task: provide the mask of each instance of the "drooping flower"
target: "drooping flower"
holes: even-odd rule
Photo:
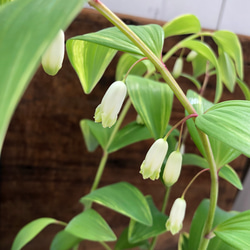
[[[173,71],[172,73],[174,78],[177,79],[180,75],[182,73],[183,67],[183,58],[181,57],[179,57],[176,61],[174,65]]]
[[[44,71],[48,74],[53,76],[56,75],[62,66],[63,58],[64,58],[65,44],[65,39],[64,32],[61,30],[60,30],[55,38],[45,52],[42,57],[42,64]]]
[[[186,61],[189,62],[193,61],[198,54],[196,51],[192,50],[193,51],[190,51],[186,58]]]
[[[140,173],[143,175],[143,179],[145,179],[149,178],[152,180],[158,179],[159,177],[160,172],[161,168],[163,162],[168,149],[168,145],[167,141],[161,138],[161,139],[156,140],[150,148],[146,155],[145,159],[141,165],[140,169]]]
[[[94,116],[95,122],[102,122],[102,125],[104,128],[113,126],[117,119],[118,114],[121,108],[127,93],[127,88],[124,82],[120,81],[117,81],[110,85],[110,86],[103,97],[101,103],[96,108]]]
[[[184,217],[185,217],[186,205],[186,201],[182,198],[177,198],[174,202],[174,203],[171,209],[169,217],[166,223],[166,227],[167,231],[170,231],[173,235],[177,233],[182,229]]]
[[[176,183],[180,175],[182,164],[182,154],[178,151],[173,151],[169,156],[166,163],[165,168],[163,172],[163,180],[165,185],[169,187]]]

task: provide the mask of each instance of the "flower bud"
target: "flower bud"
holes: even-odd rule
[[[168,149],[168,143],[163,138],[156,140],[150,148],[146,155],[145,159],[142,164],[140,169],[140,173],[143,175],[143,179],[145,179],[149,178],[152,180],[158,179],[159,177],[160,172],[161,168],[163,162]]]
[[[182,73],[183,65],[183,58],[181,57],[179,57],[176,61],[174,65],[173,71],[172,73],[174,78],[177,79],[180,75]]]
[[[182,154],[178,151],[173,151],[169,156],[169,157],[167,160],[163,174],[163,180],[165,185],[168,186],[168,187],[173,185],[178,179],[179,178],[182,164]]]
[[[189,62],[193,61],[197,55],[197,52],[192,50],[193,51],[190,51],[186,58],[186,61]]]
[[[182,198],[177,198],[174,202],[174,203],[171,209],[169,217],[166,223],[166,227],[167,231],[170,231],[173,235],[177,233],[182,229],[184,217],[185,217],[186,203],[186,201]]]
[[[47,49],[42,57],[42,64],[44,71],[48,74],[53,76],[56,75],[62,66],[62,64],[64,56],[65,44],[64,45],[65,40],[64,33],[61,29],[55,38]]]
[[[117,119],[118,114],[121,108],[127,93],[127,88],[124,82],[120,81],[117,81],[110,85],[110,86],[106,92],[102,99],[101,104],[98,105],[95,111],[95,115],[94,116],[95,122],[102,122],[102,125],[104,128],[113,126]]]
[[[144,125],[145,124],[143,120],[139,114],[137,114],[136,119],[136,123],[142,125]]]

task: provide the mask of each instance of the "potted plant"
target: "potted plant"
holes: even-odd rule
[[[217,206],[218,198],[219,178],[224,179],[239,189],[243,189],[241,183],[233,168],[229,166],[230,162],[242,154],[250,157],[250,125],[250,92],[243,80],[243,64],[241,47],[237,36],[230,31],[202,32],[198,18],[192,15],[183,15],[162,26],[153,24],[140,26],[127,26],[117,16],[98,0],[89,0],[88,3],[95,8],[115,26],[98,32],[75,36],[67,40],[66,47],[68,57],[81,82],[84,92],[88,94],[93,90],[118,50],[125,53],[119,59],[116,71],[116,81],[110,85],[96,109],[94,114],[94,120],[83,119],[80,124],[86,145],[89,151],[94,151],[99,145],[103,152],[93,184],[89,193],[83,196],[80,201],[84,206],[84,210],[67,223],[53,218],[41,218],[31,222],[21,229],[13,243],[12,249],[20,249],[36,236],[41,230],[50,224],[60,224],[64,228],[56,235],[51,244],[51,249],[65,249],[76,248],[82,240],[98,241],[106,250],[111,248],[106,242],[116,241],[115,249],[127,249],[135,247],[154,249],[159,235],[169,231],[174,235],[180,232],[188,205],[184,197],[193,183],[203,172],[209,172],[211,181],[210,192],[210,199],[202,201],[195,212],[189,233],[180,233],[178,249],[248,249],[250,211],[240,213],[224,211]],[[19,0],[2,5],[0,18],[5,22],[0,31],[2,41],[0,51],[5,61],[0,63],[1,73],[1,130],[0,145],[2,146],[7,127],[14,109],[29,81],[41,61],[46,72],[52,76],[60,70],[64,49],[64,38],[63,31],[80,10],[85,1],[73,0],[69,2],[56,0],[49,3],[45,1]],[[165,189],[162,208],[158,210],[153,201],[153,197],[145,196],[134,186],[127,182],[121,182],[98,188],[99,183],[108,158],[111,153],[133,143],[145,140],[150,138],[154,139],[138,171],[138,178],[155,180],[159,179]],[[194,176],[180,196],[176,197],[169,214],[164,213],[172,186],[177,183],[183,166],[191,163],[201,168]],[[118,239],[103,217],[93,207],[93,203],[100,204],[128,217],[131,220]],[[232,92],[236,83],[245,95],[246,100],[220,101],[224,85]],[[181,119],[169,126],[174,95],[184,108]],[[166,54],[162,55],[164,39],[178,35],[185,35],[179,43],[174,45]],[[214,101],[208,101],[204,96],[210,76],[216,76]],[[177,82],[180,75],[194,83],[196,91],[190,90],[185,94]],[[185,142],[188,132],[200,153],[185,153]],[[132,105],[138,114],[136,120],[122,127],[126,114]],[[173,54],[180,51],[175,63],[171,74],[165,64]],[[192,65],[193,74],[188,76],[183,69],[184,59]],[[210,37],[215,44],[215,51],[204,41],[204,37]],[[19,32],[21,26],[26,28],[26,33]],[[15,22],[14,17],[20,17],[20,22]],[[32,39],[26,34],[33,34]],[[39,32],[36,31],[39,22]]]

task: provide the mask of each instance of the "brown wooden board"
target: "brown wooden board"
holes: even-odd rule
[[[67,222],[83,209],[82,205],[78,202],[80,198],[89,192],[102,153],[99,147],[95,153],[87,152],[79,125],[80,120],[84,118],[93,119],[94,112],[109,84],[114,81],[115,68],[119,55],[114,59],[103,77],[90,95],[85,95],[78,79],[67,58],[65,58],[62,68],[56,77],[51,77],[45,74],[40,67],[36,73],[16,110],[7,133],[1,157],[1,170],[0,177],[1,185],[0,222],[0,249],[9,249],[14,238],[20,228],[32,220],[42,217],[51,217]],[[127,181],[135,185],[145,194],[151,194],[156,204],[160,209],[164,192],[163,185],[158,181],[153,182],[148,180],[144,181],[139,173],[139,168],[153,140],[142,143],[137,143],[112,154],[109,159],[100,184],[102,186],[121,181]],[[112,25],[95,11],[85,9],[74,21],[66,32],[66,38],[95,31]],[[202,199],[209,197],[209,174],[203,174],[193,184],[186,196],[187,204],[187,213],[183,229],[189,229],[191,219],[196,208]],[[48,249],[55,232],[63,228],[59,226],[50,226],[24,249],[32,249],[41,250]],[[189,181],[199,170],[195,167],[189,166],[183,168],[179,183],[174,186],[167,211],[168,212],[173,200],[181,194]],[[127,224],[128,219],[100,206],[95,206],[118,235]],[[225,181],[220,181],[220,188],[219,205],[224,209],[229,210],[233,203],[237,190]],[[245,81],[250,83],[250,37],[240,37],[243,46],[245,65]],[[177,237],[172,238],[171,234],[167,233],[160,237],[157,249],[176,249]],[[183,117],[183,109],[177,100],[175,99],[171,121],[171,125]],[[163,23],[158,21],[126,16],[121,16],[127,24]],[[232,163],[237,172],[241,177],[245,166],[246,157],[241,157]],[[234,96],[225,89],[222,100],[235,99],[244,99],[241,92],[237,87]],[[103,249],[98,243],[82,242],[81,249]],[[212,100],[214,95],[213,89],[215,84],[213,77],[208,86],[206,97]],[[193,87],[187,80],[180,78],[179,82],[185,91]],[[178,42],[179,38],[175,37],[167,40],[164,48],[166,52],[171,44]],[[191,152],[197,152],[190,139],[185,147]],[[128,115],[128,120],[132,121],[137,116],[132,109]],[[168,69],[172,69],[175,58],[171,58],[167,65]],[[190,66],[185,65],[186,69],[191,70]]]

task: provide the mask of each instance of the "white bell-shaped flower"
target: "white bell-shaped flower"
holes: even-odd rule
[[[145,159],[142,164],[140,169],[140,173],[143,175],[143,179],[145,179],[149,178],[152,180],[158,179],[162,165],[168,149],[168,145],[167,141],[161,138],[161,139],[156,140],[150,148],[146,155]]]
[[[176,61],[174,65],[173,71],[172,74],[175,79],[176,79],[181,75],[183,68],[183,58],[181,57],[179,57]]]
[[[48,74],[53,76],[56,75],[62,66],[63,58],[64,58],[65,46],[65,38],[63,30],[60,30],[55,38],[45,52],[42,57],[42,64],[44,71]]]
[[[180,175],[182,164],[182,154],[178,151],[173,151],[169,156],[166,163],[165,168],[163,172],[163,176],[162,177],[165,185],[169,187],[176,183]]]
[[[113,126],[117,119],[118,113],[119,113],[127,93],[127,88],[124,82],[120,81],[117,81],[110,85],[110,86],[103,97],[101,104],[98,105],[95,111],[95,115],[94,116],[95,122],[102,122],[102,125],[104,128],[109,127],[109,128]]]
[[[184,217],[185,217],[186,205],[186,201],[182,198],[177,198],[174,202],[174,203],[171,209],[169,217],[166,223],[167,232],[168,231],[170,231],[173,235],[177,233],[182,229]]]

